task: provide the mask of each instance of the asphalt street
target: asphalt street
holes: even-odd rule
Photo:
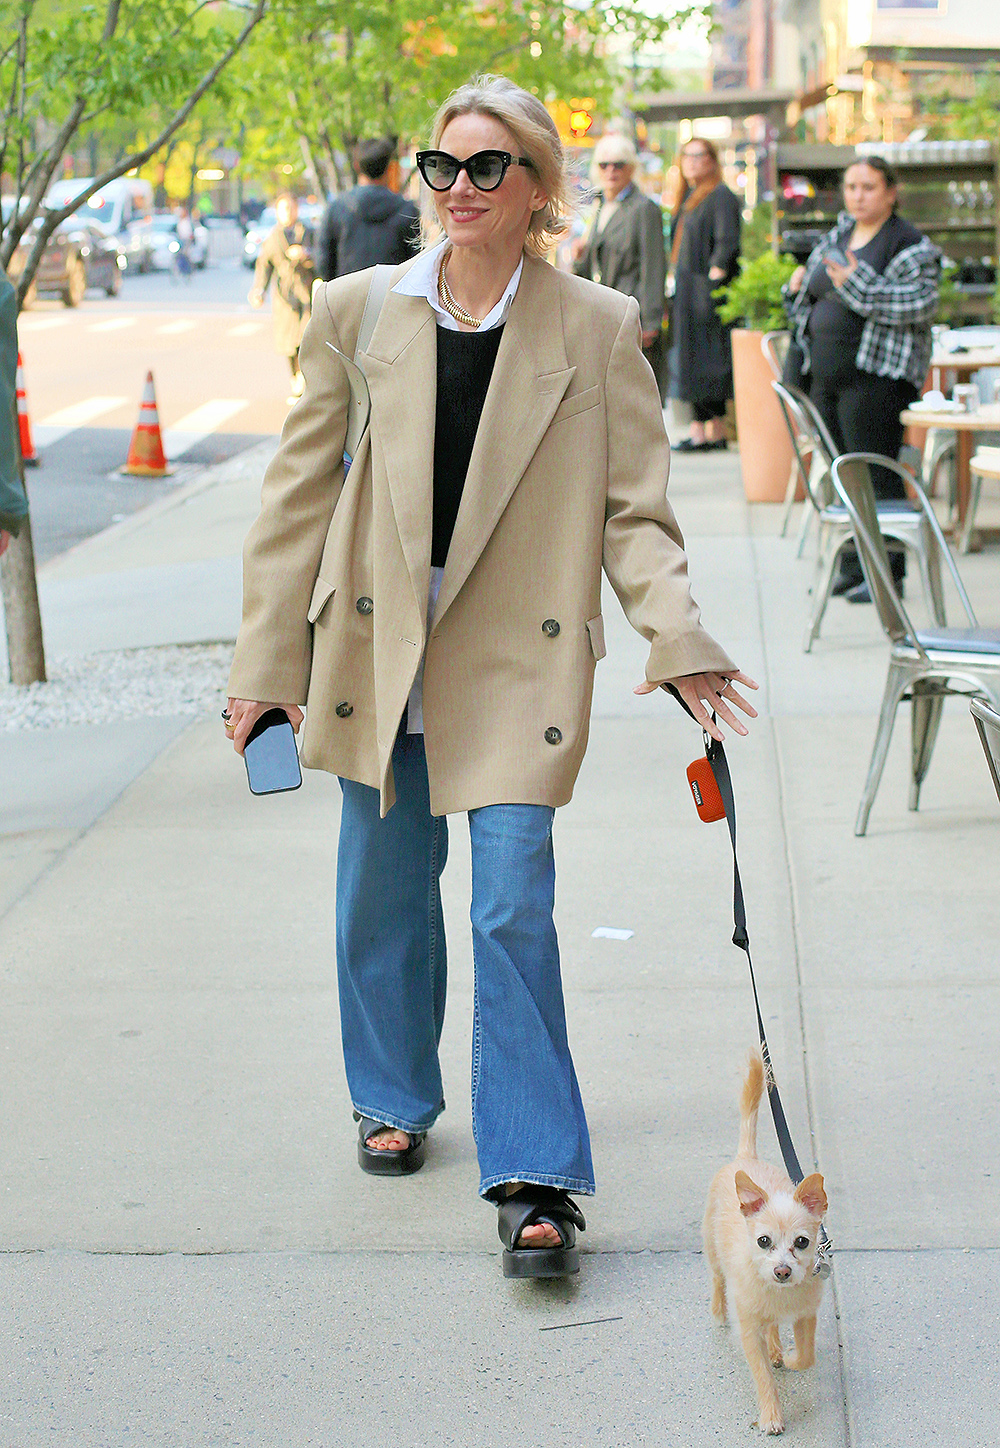
[[[31,428],[40,464],[27,472],[36,556],[42,563],[189,482],[204,468],[222,462],[280,431],[287,409],[287,363],[273,351],[269,308],[254,310],[246,300],[252,273],[234,260],[213,263],[184,282],[162,273],[126,275],[118,298],[91,291],[79,308],[68,309],[59,300],[40,300],[20,317],[19,332]],[[122,477],[118,471],[125,462],[146,375],[153,370],[161,429],[174,472],[164,480]]]

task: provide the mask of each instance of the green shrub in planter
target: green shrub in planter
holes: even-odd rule
[[[787,256],[776,256],[768,250],[750,261],[740,258],[740,273],[731,283],[715,290],[712,295],[722,301],[717,311],[724,324],[739,322],[747,329],[761,331],[781,330],[788,325],[782,302],[782,288],[788,281],[797,264],[794,258]]]

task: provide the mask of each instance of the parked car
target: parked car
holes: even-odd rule
[[[101,288],[109,296],[117,296],[121,286],[121,274],[127,263],[115,237],[106,235],[89,223],[83,223],[74,215],[61,224],[48,240],[34,278],[29,299],[35,295],[59,295],[67,307],[79,306],[88,288]],[[21,274],[41,222],[37,218],[31,225],[15,251],[7,270],[11,279],[16,280]],[[8,218],[14,206],[14,197],[5,197],[2,202],[4,220]]]
[[[178,216],[174,213],[153,213],[150,218],[134,224],[130,229],[128,248],[131,255],[136,257],[135,268],[142,271],[154,270],[168,271],[173,268],[182,245],[177,235]],[[188,248],[188,257],[192,268],[205,269],[208,257],[208,231],[201,222],[192,218],[193,239]]]

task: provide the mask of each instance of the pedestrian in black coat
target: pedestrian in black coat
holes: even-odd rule
[[[574,273],[634,297],[639,304],[643,349],[648,359],[659,345],[663,319],[666,264],[661,207],[633,183],[637,157],[633,143],[626,137],[612,132],[597,140],[590,175],[600,194],[589,217],[585,235],[573,244]]]
[[[402,197],[387,183],[398,170],[394,142],[387,138],[362,142],[354,153],[355,168],[359,177],[358,185],[332,201],[327,208],[320,229],[314,258],[317,275],[326,280],[381,264],[400,265],[420,250],[419,217],[416,205]]]
[[[680,451],[726,449],[723,427],[727,400],[733,397],[730,329],[720,321],[712,292],[731,281],[738,272],[741,216],[739,198],[724,185],[715,146],[702,138],[693,138],[682,149],[680,160],[683,184],[674,212],[671,234],[671,264],[675,281],[671,312],[671,394],[693,406],[691,437],[675,445]]]

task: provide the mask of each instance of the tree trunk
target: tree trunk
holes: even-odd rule
[[[46,681],[45,657],[36,579],[30,519],[26,517],[17,537],[12,538],[8,549],[0,560],[0,580],[2,587],[11,682],[19,686]]]

